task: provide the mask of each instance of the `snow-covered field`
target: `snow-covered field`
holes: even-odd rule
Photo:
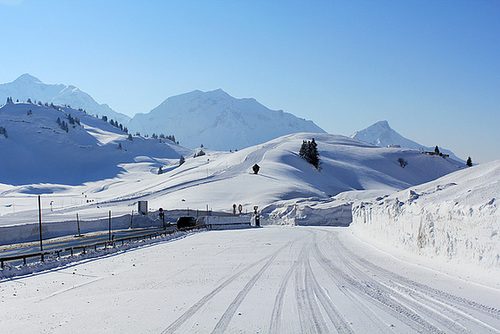
[[[85,260],[43,273],[0,282],[2,312],[0,327],[4,333],[60,333],[77,332],[94,333],[147,332],[162,333],[354,333],[420,332],[475,333],[498,333],[500,329],[500,276],[490,277],[489,287],[453,277],[399,260],[360,241],[346,228],[318,227],[266,227],[257,229],[199,232],[178,240],[148,245],[138,249],[111,254],[102,258]]]

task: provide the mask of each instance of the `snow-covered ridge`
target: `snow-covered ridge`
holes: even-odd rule
[[[434,147],[427,147],[404,137],[390,127],[390,126],[387,120],[377,122],[365,129],[356,132],[349,137],[359,140],[381,147],[397,146],[400,147],[434,152]],[[453,159],[462,163],[466,162],[459,158],[452,152],[444,148],[439,148],[442,153],[448,155]]]
[[[494,161],[450,174],[431,182],[405,190],[384,198],[380,197],[370,202],[361,202],[353,207],[353,229],[361,235],[421,255],[450,259],[457,262],[466,262],[478,264],[487,267],[500,267],[500,212],[499,208],[500,180],[500,161]]]
[[[0,84],[0,103],[4,103],[8,97],[12,97],[14,101],[26,102],[28,98],[32,100],[40,101],[44,103],[53,103],[57,105],[68,105],[76,109],[85,109],[89,114],[102,116],[106,115],[109,119],[113,119],[125,125],[126,125],[131,118],[115,111],[106,104],[98,104],[90,95],[71,85],[57,84],[45,84],[39,79],[29,74],[23,74],[11,83]]]
[[[0,126],[6,129],[8,137],[0,135],[0,155],[6,158],[0,160],[0,183],[15,185],[25,185],[43,183],[50,183],[72,185],[112,178],[124,171],[120,164],[133,162],[136,157],[147,155],[160,160],[156,165],[166,165],[165,159],[178,160],[181,154],[188,154],[190,150],[182,148],[167,140],[162,142],[158,140],[135,137],[130,141],[127,134],[121,129],[103,120],[77,110],[62,106],[48,107],[30,103],[8,103],[0,108]],[[79,124],[70,124],[70,117],[79,120]],[[61,126],[62,122],[66,123],[67,131]]]
[[[263,143],[281,136],[292,133],[305,132],[322,133],[326,132],[310,121],[305,120],[280,110],[270,110],[252,98],[237,99],[219,89],[214,91],[204,92],[198,90],[169,98],[148,113],[135,115],[128,125],[133,132],[148,133],[173,133],[183,146],[195,148],[203,144],[204,146],[214,150],[231,150],[240,149]]]

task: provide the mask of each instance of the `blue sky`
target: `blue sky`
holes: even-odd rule
[[[253,97],[271,109],[280,109],[313,121],[329,133],[349,135],[380,120],[388,120],[391,126],[402,135],[427,146],[437,145],[448,148],[464,159],[470,155],[475,163],[500,159],[500,1],[259,1],[100,1],[0,0],[0,83],[11,82],[23,73],[30,73],[46,83],[72,84],[91,95],[100,103],[107,103],[116,111],[130,115],[151,110],[168,97],[197,89],[206,91],[221,88],[234,97]]]

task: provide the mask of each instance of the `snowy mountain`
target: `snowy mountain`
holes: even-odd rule
[[[53,103],[57,105],[68,105],[76,109],[85,109],[89,114],[102,116],[105,115],[110,119],[116,120],[124,125],[128,123],[130,117],[112,110],[107,104],[99,104],[88,94],[80,90],[76,87],[62,84],[46,84],[37,78],[28,74],[24,74],[11,83],[0,84],[0,101],[4,102],[8,97],[12,97],[14,101],[26,102],[29,98],[33,101],[35,100],[44,103]]]
[[[390,127],[388,121],[384,120],[376,123],[363,130],[357,131],[350,137],[352,138],[366,142],[380,147],[399,146],[404,148],[419,149],[433,152],[435,147],[427,147],[404,137]],[[458,158],[454,153],[449,150],[439,147],[440,151],[444,154],[448,154],[451,158],[460,162],[465,163],[462,159]]]
[[[71,185],[112,178],[124,171],[120,164],[134,162],[139,156],[147,156],[153,166],[167,165],[168,159],[174,159],[176,164],[181,154],[189,154],[190,150],[178,146],[167,140],[160,143],[158,139],[135,137],[130,141],[127,134],[118,127],[86,113],[66,107],[48,107],[30,103],[8,103],[0,108],[0,127],[4,128],[7,136],[0,135],[0,156],[5,157],[0,160],[0,183],[19,185],[46,183],[53,183]]]
[[[290,133],[307,132],[322,133],[326,132],[310,121],[304,120],[286,112],[270,110],[252,98],[236,99],[219,89],[214,91],[206,92],[196,91],[169,98],[147,114],[136,114],[128,125],[133,132],[137,131],[143,134],[162,133],[174,135],[183,146],[194,148],[204,146],[214,150],[231,150],[240,149],[262,143],[267,141]]]

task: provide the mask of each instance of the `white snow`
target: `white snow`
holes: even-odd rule
[[[86,110],[89,114],[102,116],[105,115],[110,119],[116,120],[124,125],[130,120],[130,117],[112,110],[107,104],[99,104],[88,94],[80,90],[75,86],[60,84],[45,84],[39,79],[28,74],[23,74],[13,82],[0,84],[0,102],[4,103],[8,97],[12,97],[14,101],[26,102],[28,98],[44,103],[53,103],[59,105],[68,105],[76,109],[80,108]]]
[[[365,129],[358,131],[351,135],[352,138],[373,144],[374,145],[382,147],[401,147],[434,152],[435,146],[431,147],[427,147],[404,137],[390,127],[390,126],[387,120],[377,122]],[[453,159],[462,163],[466,162],[459,158],[452,152],[444,148],[439,147],[441,153],[449,155]]]
[[[201,232],[174,241],[149,244],[134,250],[123,249],[99,258],[84,259],[57,269],[0,282],[2,312],[0,327],[4,333],[74,332],[95,333],[151,332],[160,333],[329,333],[333,332],[354,333],[466,332],[497,333],[500,325],[500,295],[498,276],[492,278],[492,287],[482,286],[397,260],[359,241],[346,228],[318,227],[268,227],[259,229]]]
[[[436,258],[437,263],[451,261],[455,263],[474,264],[487,268],[500,268],[500,214],[499,205],[500,183],[500,161],[494,161],[450,174],[431,182],[367,202],[359,202],[353,206],[353,221],[352,228],[360,235],[367,239],[374,239],[378,242],[398,247],[407,251],[428,257]]]
[[[207,92],[195,91],[169,98],[146,114],[136,114],[129,123],[129,129],[145,134],[160,133],[174,135],[181,145],[194,149],[201,145],[212,150],[237,150],[263,143],[281,136],[292,133],[305,132],[324,133],[324,131],[312,122],[298,118],[292,114],[281,111],[270,110],[252,98],[236,99],[219,89],[214,91]]]

